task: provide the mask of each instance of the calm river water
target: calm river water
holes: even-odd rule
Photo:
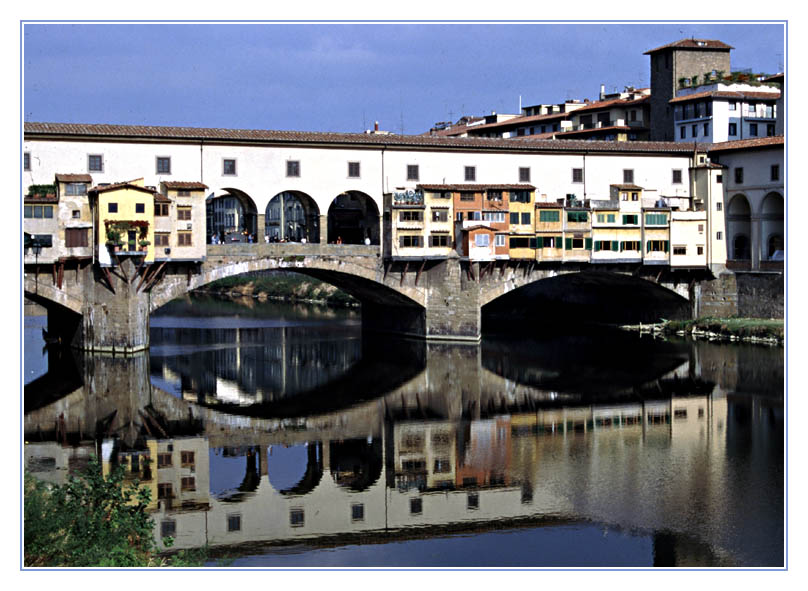
[[[362,335],[358,312],[253,301],[235,302],[192,296],[166,306],[151,318],[151,351],[128,359],[44,351],[41,336],[44,317],[25,318],[25,467],[43,479],[59,482],[100,454],[106,470],[118,464],[151,489],[156,538],[173,537],[175,548],[211,547],[212,564],[257,567],[505,567],[782,566],[784,562],[784,350],[748,345],[662,340],[622,333],[510,336],[487,335],[479,346],[435,344]]]

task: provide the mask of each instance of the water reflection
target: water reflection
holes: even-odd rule
[[[242,547],[247,564],[277,564],[279,544],[313,556],[321,545],[346,548],[360,542],[439,543],[457,532],[481,541],[505,529],[511,542],[539,529],[559,540],[576,533],[589,536],[581,553],[554,557],[556,565],[625,564],[592,555],[602,528],[642,542],[646,555],[632,555],[627,564],[688,565],[781,565],[783,561],[783,415],[776,368],[762,368],[759,384],[749,370],[741,384],[729,368],[747,353],[744,349],[618,338],[598,343],[596,339],[523,340],[514,345],[490,340],[477,347],[357,339],[349,325],[340,340],[328,330],[308,332],[310,339],[288,327],[185,330],[177,327],[156,327],[158,353],[122,358],[76,357],[73,378],[51,393],[43,389],[58,382],[50,373],[26,388],[25,465],[38,476],[56,482],[84,466],[92,453],[103,457],[105,471],[118,464],[151,489],[156,536],[173,536],[176,547]],[[523,547],[498,563],[493,551],[470,557],[458,541],[445,550],[443,565],[537,565],[549,560]],[[418,545],[409,557],[379,558],[378,564],[420,564]],[[306,380],[287,377],[297,364],[314,359]],[[51,367],[61,376],[67,357]],[[159,387],[177,381],[180,391]],[[224,379],[234,390],[218,389]]]

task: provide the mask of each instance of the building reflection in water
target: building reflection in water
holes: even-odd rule
[[[782,473],[782,399],[733,393],[693,372],[695,362],[706,366],[704,351],[667,356],[659,374],[641,384],[623,382],[599,400],[567,390],[555,375],[551,392],[487,370],[478,347],[430,346],[420,368],[389,392],[371,399],[346,399],[346,406],[307,416],[279,417],[222,412],[222,404],[197,404],[201,397],[175,397],[150,384],[149,357],[131,359],[93,358],[82,363],[83,386],[54,402],[35,404],[25,418],[25,464],[36,476],[56,482],[85,465],[91,454],[101,455],[105,472],[118,463],[151,490],[156,536],[174,538],[174,548],[233,546],[248,543],[278,544],[317,540],[335,543],[440,535],[455,531],[477,532],[505,527],[595,521],[653,535],[657,563],[719,564],[749,563],[762,546],[782,538],[782,481],[776,481],[777,459]],[[758,541],[748,547],[728,534],[732,520],[748,520],[757,530]],[[764,464],[775,472],[775,479],[751,475]],[[768,502],[756,505],[753,496],[761,494]],[[536,374],[551,374],[537,366]]]

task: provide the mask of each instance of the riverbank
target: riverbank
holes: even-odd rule
[[[663,336],[677,335],[713,341],[738,341],[762,344],[773,346],[782,346],[785,338],[785,325],[783,319],[738,318],[718,318],[707,317],[691,320],[668,320],[653,324],[626,325],[619,327],[624,330]]]
[[[263,275],[253,276],[238,276],[226,278],[209,284],[203,288],[194,291],[198,293],[213,294],[218,296],[236,298],[251,297],[260,301],[273,300],[301,303],[301,302],[342,307],[356,307],[360,305],[358,301],[347,293],[331,285],[315,279],[292,273],[277,273],[270,276]]]

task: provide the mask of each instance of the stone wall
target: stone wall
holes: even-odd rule
[[[725,272],[713,281],[704,282],[694,287],[696,297],[692,299],[694,303],[694,317],[730,317],[735,316],[753,318],[784,318],[785,301],[784,284],[784,275],[776,273],[741,273]]]

